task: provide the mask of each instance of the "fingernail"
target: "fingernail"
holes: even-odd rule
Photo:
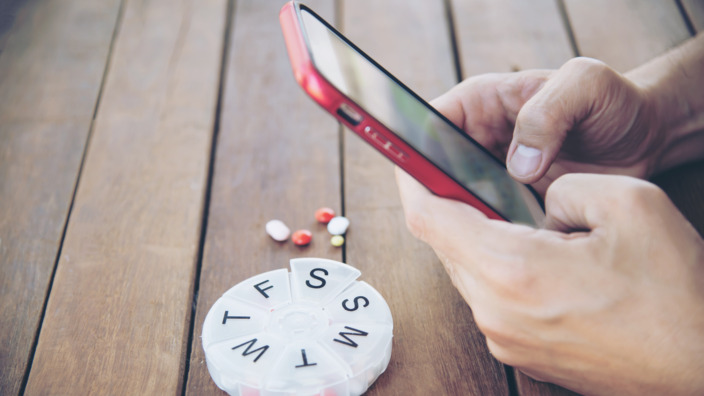
[[[511,172],[516,176],[523,177],[527,177],[535,173],[538,169],[542,158],[542,154],[540,150],[535,148],[530,147],[519,144],[508,164]]]

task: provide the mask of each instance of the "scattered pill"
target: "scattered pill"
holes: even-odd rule
[[[333,235],[330,241],[333,246],[338,247],[342,246],[344,244],[345,240],[343,236],[341,235]]]
[[[307,245],[311,242],[312,238],[312,233],[308,230],[302,229],[295,231],[292,235],[292,239],[293,243],[299,246],[303,246]]]
[[[328,224],[327,228],[329,233],[333,235],[341,235],[345,234],[350,223],[346,217],[340,216],[332,218]]]
[[[315,217],[317,221],[323,224],[327,224],[329,223],[331,219],[335,217],[335,213],[334,210],[328,207],[322,207],[315,211]]]
[[[278,220],[271,220],[266,223],[265,229],[267,234],[273,239],[280,242],[287,240],[290,234],[290,230],[282,221]]]

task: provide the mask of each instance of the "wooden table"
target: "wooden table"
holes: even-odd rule
[[[207,309],[232,285],[261,272],[287,267],[291,257],[324,257],[346,262],[362,270],[362,279],[375,286],[388,301],[395,321],[393,355],[386,373],[379,378],[368,394],[566,395],[564,388],[535,382],[492,359],[466,305],[452,285],[432,251],[407,233],[390,164],[318,108],[294,82],[278,24],[278,11],[284,1],[244,0],[27,0],[1,3],[0,57],[0,335],[0,394],[221,394],[208,375],[199,336]],[[575,55],[598,57],[623,72],[680,43],[704,27],[704,3],[699,0],[533,0],[356,0],[338,1],[311,0],[307,3],[334,22],[353,40],[426,99],[440,94],[465,77],[480,73],[556,67]],[[657,179],[699,229],[704,230],[702,164],[696,164]],[[346,215],[352,222],[344,248],[331,247],[325,230],[313,218],[314,209],[327,205]],[[314,232],[314,243],[304,248],[274,242],[264,234],[264,224],[273,217]]]

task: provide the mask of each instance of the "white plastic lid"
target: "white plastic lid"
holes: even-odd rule
[[[237,284],[217,300],[206,317],[203,328],[202,339],[208,369],[216,385],[231,395],[261,396],[304,395],[358,395],[363,393],[387,367],[391,353],[393,323],[391,313],[384,298],[369,284],[356,280],[362,272],[350,266],[333,260],[313,258],[302,258],[290,260],[291,272],[283,269],[262,273]]]

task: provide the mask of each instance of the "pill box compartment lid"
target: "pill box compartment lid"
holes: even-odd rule
[[[382,296],[368,283],[355,280],[362,274],[357,268],[331,260],[314,258],[291,259],[291,273],[284,269],[266,272],[245,280],[230,289],[211,307],[203,326],[202,341],[208,368],[216,385],[232,395],[254,394],[263,395],[315,394],[356,395],[363,393],[387,367],[391,354],[393,323],[390,310]]]

